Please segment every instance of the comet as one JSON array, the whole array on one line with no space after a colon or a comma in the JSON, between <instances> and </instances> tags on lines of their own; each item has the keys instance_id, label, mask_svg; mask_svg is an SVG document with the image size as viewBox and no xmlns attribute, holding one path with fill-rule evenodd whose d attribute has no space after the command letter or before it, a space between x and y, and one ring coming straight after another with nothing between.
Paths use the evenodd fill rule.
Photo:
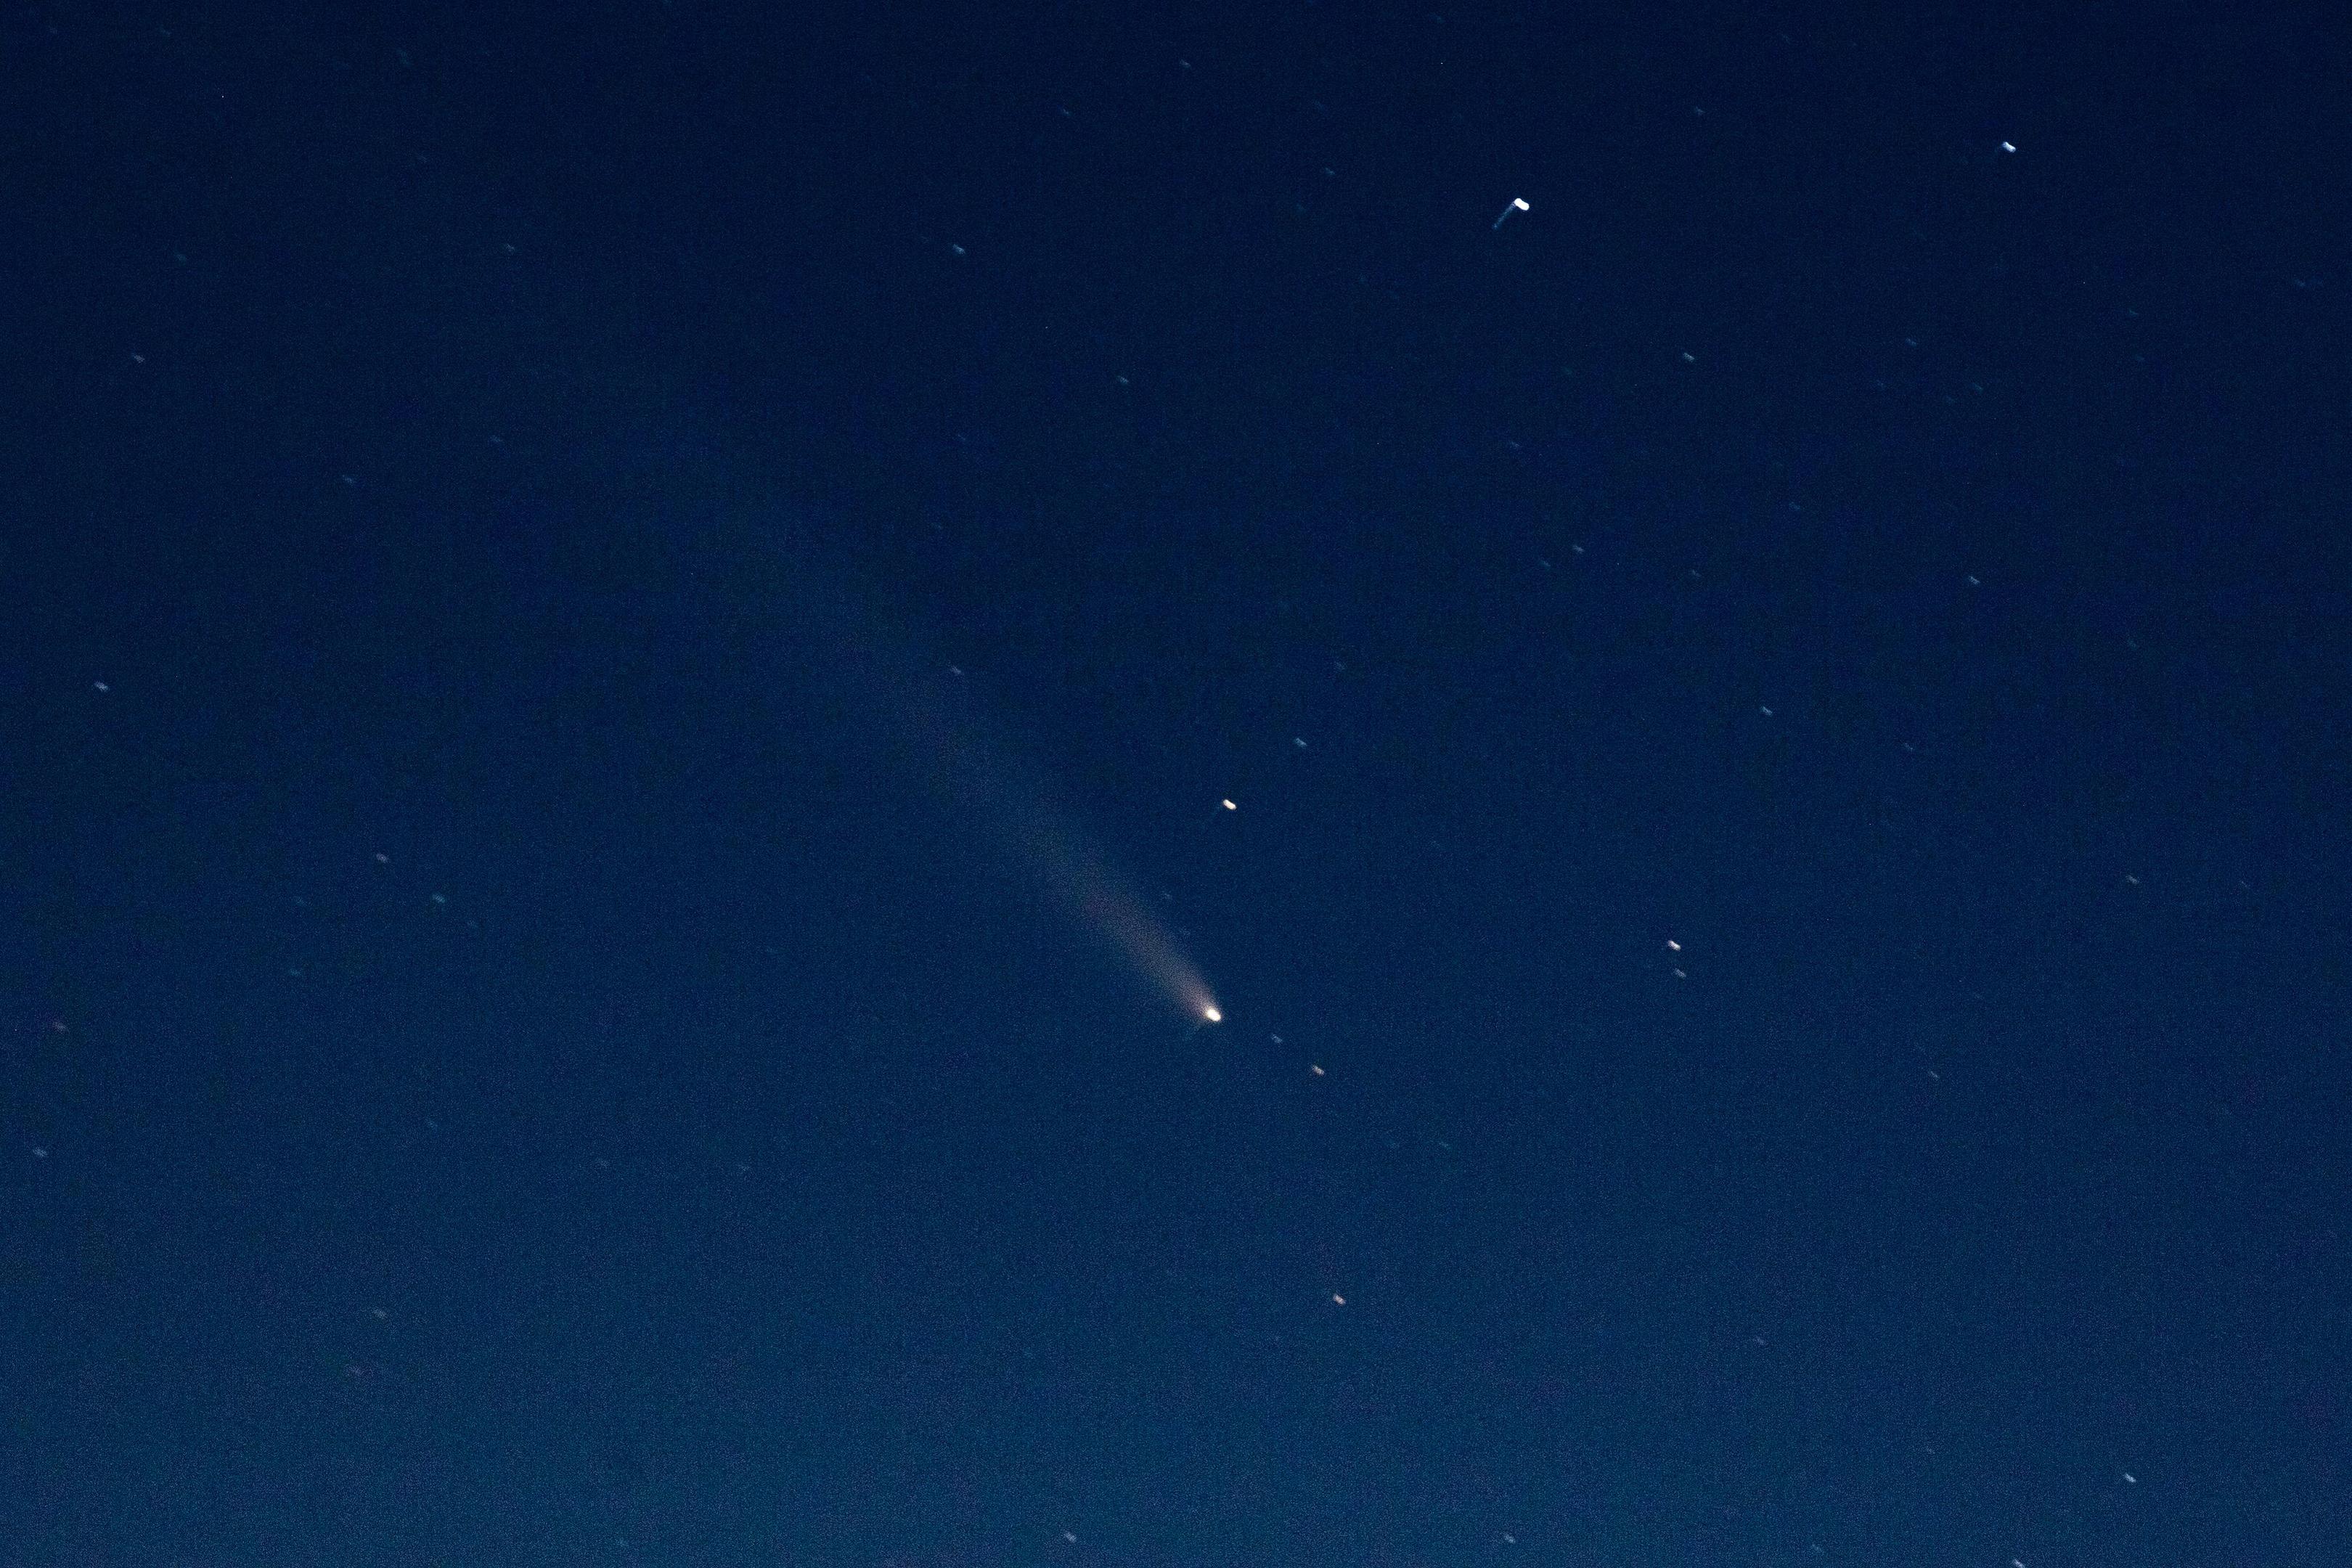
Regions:
<instances>
[{"instance_id":1,"label":"comet","mask_svg":"<svg viewBox=\"0 0 2352 1568\"><path fill-rule=\"evenodd\" d=\"M938 797L992 840L1003 857L1199 1027L1222 1023L1223 1015L1205 980L1178 938L1115 862L1083 832L1045 772L974 710L960 668L941 663L911 632L871 608L849 581L824 571L765 530L753 529L751 536L791 567L784 579L800 629L834 675Z\"/></svg>"}]
</instances>

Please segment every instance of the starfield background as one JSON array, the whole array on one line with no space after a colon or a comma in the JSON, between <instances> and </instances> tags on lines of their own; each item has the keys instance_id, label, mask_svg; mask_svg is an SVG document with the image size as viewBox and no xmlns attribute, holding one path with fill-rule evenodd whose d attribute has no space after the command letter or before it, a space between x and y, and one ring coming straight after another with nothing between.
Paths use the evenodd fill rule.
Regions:
<instances>
[{"instance_id":1,"label":"starfield background","mask_svg":"<svg viewBox=\"0 0 2352 1568\"><path fill-rule=\"evenodd\" d=\"M0 25L0 1565L1832 1565L2320 1568L2352 1543L2352 1067L2347 1067L2352 34L2336 6L738 5L12 5Z\"/></svg>"}]
</instances>

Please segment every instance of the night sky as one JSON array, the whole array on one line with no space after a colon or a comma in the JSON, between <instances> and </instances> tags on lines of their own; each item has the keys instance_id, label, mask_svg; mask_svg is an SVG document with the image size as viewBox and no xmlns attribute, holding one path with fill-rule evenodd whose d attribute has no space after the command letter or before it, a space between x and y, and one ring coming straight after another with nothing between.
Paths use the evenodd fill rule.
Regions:
<instances>
[{"instance_id":1,"label":"night sky","mask_svg":"<svg viewBox=\"0 0 2352 1568\"><path fill-rule=\"evenodd\" d=\"M674 1565L1003 1568L2329 1568L2352 1562L2352 28L2337 5L89 5L17 0L0 23L0 1568Z\"/></svg>"}]
</instances>

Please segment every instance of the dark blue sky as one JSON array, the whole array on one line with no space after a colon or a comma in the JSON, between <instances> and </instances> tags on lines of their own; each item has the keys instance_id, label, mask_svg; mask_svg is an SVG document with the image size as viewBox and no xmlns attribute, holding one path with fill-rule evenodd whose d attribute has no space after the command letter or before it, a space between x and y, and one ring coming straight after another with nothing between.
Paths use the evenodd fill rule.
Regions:
<instances>
[{"instance_id":1,"label":"dark blue sky","mask_svg":"<svg viewBox=\"0 0 2352 1568\"><path fill-rule=\"evenodd\" d=\"M2352 442L2352 32L2332 7L742 6L682 1L587 7L16 5L0 22L5 424L0 441L0 1566L569 1564L2104 1568L2327 1565L2352 1542L2352 1066L2347 1066ZM1224 1021L1197 1027L1139 942L1196 964Z\"/></svg>"}]
</instances>

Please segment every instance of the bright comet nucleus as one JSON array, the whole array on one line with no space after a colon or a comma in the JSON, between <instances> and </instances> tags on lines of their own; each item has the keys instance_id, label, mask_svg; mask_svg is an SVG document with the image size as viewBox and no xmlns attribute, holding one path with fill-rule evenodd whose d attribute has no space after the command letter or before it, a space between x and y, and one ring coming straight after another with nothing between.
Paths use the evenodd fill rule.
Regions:
<instances>
[{"instance_id":1,"label":"bright comet nucleus","mask_svg":"<svg viewBox=\"0 0 2352 1568\"><path fill-rule=\"evenodd\" d=\"M1202 1011L1202 1019L1207 1023L1213 1024L1222 1023L1222 1012L1215 1005L1204 1005Z\"/></svg>"}]
</instances>

